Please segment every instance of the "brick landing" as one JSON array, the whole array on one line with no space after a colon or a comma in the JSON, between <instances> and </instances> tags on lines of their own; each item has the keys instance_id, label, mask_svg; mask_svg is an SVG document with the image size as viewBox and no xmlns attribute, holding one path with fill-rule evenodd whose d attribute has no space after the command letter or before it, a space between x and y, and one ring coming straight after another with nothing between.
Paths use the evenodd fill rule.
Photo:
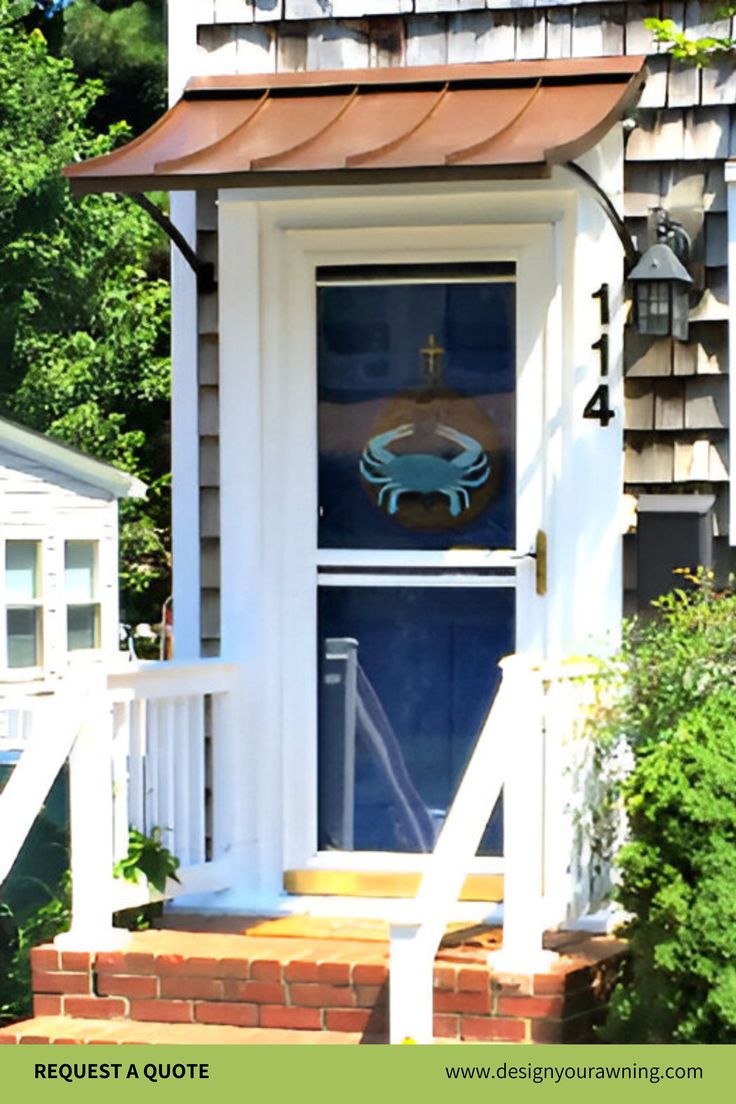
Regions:
<instances>
[{"instance_id":1,"label":"brick landing","mask_svg":"<svg viewBox=\"0 0 736 1104\"><path fill-rule=\"evenodd\" d=\"M387 1026L388 947L385 943L332 939L272 938L230 934L168 930L132 933L124 950L112 953L60 952L50 944L33 951L34 1020L0 1030L0 1043L43 1041L119 1042L291 1042L293 1033L339 1035L347 1041L385 1042ZM522 976L494 975L487 965L483 947L463 946L442 949L434 968L435 1038L448 1041L558 1042L591 1042L625 948L613 938L554 932L546 944L560 955L548 973Z\"/></svg>"}]
</instances>

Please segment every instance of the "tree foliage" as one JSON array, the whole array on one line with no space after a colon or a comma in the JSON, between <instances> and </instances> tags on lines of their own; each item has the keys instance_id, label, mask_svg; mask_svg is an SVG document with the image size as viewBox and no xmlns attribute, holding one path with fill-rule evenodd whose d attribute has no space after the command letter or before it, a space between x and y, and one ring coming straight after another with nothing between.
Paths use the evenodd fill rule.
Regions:
<instances>
[{"instance_id":1,"label":"tree foliage","mask_svg":"<svg viewBox=\"0 0 736 1104\"><path fill-rule=\"evenodd\" d=\"M708 66L715 58L736 50L736 41L724 27L725 33L718 35L714 33L695 39L679 29L673 19L661 19L652 17L644 20L645 26L653 33L654 41L664 46L667 52L677 59L697 67ZM730 21L736 14L736 4L730 4L715 13L715 21Z\"/></svg>"},{"instance_id":2,"label":"tree foliage","mask_svg":"<svg viewBox=\"0 0 736 1104\"><path fill-rule=\"evenodd\" d=\"M151 619L168 589L167 525L169 364L168 359L169 291L164 279L166 251L156 226L130 200L103 195L73 200L60 171L64 164L108 151L129 132L120 124L95 137L86 120L103 89L99 81L79 79L69 59L53 56L39 28L28 31L22 20L32 5L0 0L0 293L0 411L139 476L154 487L150 504L123 503L123 606L127 620Z\"/></svg>"},{"instance_id":3,"label":"tree foliage","mask_svg":"<svg viewBox=\"0 0 736 1104\"><path fill-rule=\"evenodd\" d=\"M164 0L75 0L64 9L63 53L74 62L75 70L84 78L99 78L104 82L105 91L92 110L91 121L99 126L110 120L125 120L136 134L150 126L166 108L166 61Z\"/></svg>"}]
</instances>

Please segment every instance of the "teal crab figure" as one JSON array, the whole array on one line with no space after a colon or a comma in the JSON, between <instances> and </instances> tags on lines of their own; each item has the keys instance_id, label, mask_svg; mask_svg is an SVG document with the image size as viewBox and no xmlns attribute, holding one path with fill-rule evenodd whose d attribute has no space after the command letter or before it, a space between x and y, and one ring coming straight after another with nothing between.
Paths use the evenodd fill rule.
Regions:
<instances>
[{"instance_id":1,"label":"teal crab figure","mask_svg":"<svg viewBox=\"0 0 736 1104\"><path fill-rule=\"evenodd\" d=\"M428 453L394 453L388 448L393 442L414 435L415 425L408 423L371 438L361 456L360 471L367 482L380 487L377 503L391 515L396 515L401 497L407 494L431 495L440 494L447 498L451 517L459 517L470 505L469 489L479 487L487 481L491 472L491 464L487 453L477 440L446 425L438 425L435 433L463 450L450 459Z\"/></svg>"}]
</instances>

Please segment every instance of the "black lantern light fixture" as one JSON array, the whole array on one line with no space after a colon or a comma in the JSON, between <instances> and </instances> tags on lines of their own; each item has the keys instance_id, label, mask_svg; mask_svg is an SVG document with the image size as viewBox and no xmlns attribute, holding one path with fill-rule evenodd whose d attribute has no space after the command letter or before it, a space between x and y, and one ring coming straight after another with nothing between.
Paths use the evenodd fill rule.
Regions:
<instances>
[{"instance_id":1,"label":"black lantern light fixture","mask_svg":"<svg viewBox=\"0 0 736 1104\"><path fill-rule=\"evenodd\" d=\"M670 220L664 211L658 208L656 230L657 241L646 250L628 276L633 286L634 296L635 324L639 333L659 337L672 336L682 341L688 340L689 293L694 283L685 266L689 259L690 239L682 227Z\"/></svg>"}]
</instances>

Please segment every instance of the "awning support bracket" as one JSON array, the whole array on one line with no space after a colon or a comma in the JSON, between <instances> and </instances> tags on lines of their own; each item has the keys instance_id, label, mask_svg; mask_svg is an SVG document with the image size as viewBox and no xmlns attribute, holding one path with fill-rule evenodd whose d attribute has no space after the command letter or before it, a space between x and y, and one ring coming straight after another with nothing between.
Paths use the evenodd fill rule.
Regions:
<instances>
[{"instance_id":1,"label":"awning support bracket","mask_svg":"<svg viewBox=\"0 0 736 1104\"><path fill-rule=\"evenodd\" d=\"M640 258L640 254L628 229L623 219L616 209L611 199L592 175L579 165L572 161L564 162L564 166L573 172L589 186L595 192L596 198L612 224L623 247L625 256L627 274Z\"/></svg>"},{"instance_id":2,"label":"awning support bracket","mask_svg":"<svg viewBox=\"0 0 736 1104\"><path fill-rule=\"evenodd\" d=\"M197 289L200 294L209 294L215 291L217 287L214 264L199 257L181 232L164 212L146 196L141 193L130 193L130 198L156 222L187 262L197 278Z\"/></svg>"}]
</instances>

